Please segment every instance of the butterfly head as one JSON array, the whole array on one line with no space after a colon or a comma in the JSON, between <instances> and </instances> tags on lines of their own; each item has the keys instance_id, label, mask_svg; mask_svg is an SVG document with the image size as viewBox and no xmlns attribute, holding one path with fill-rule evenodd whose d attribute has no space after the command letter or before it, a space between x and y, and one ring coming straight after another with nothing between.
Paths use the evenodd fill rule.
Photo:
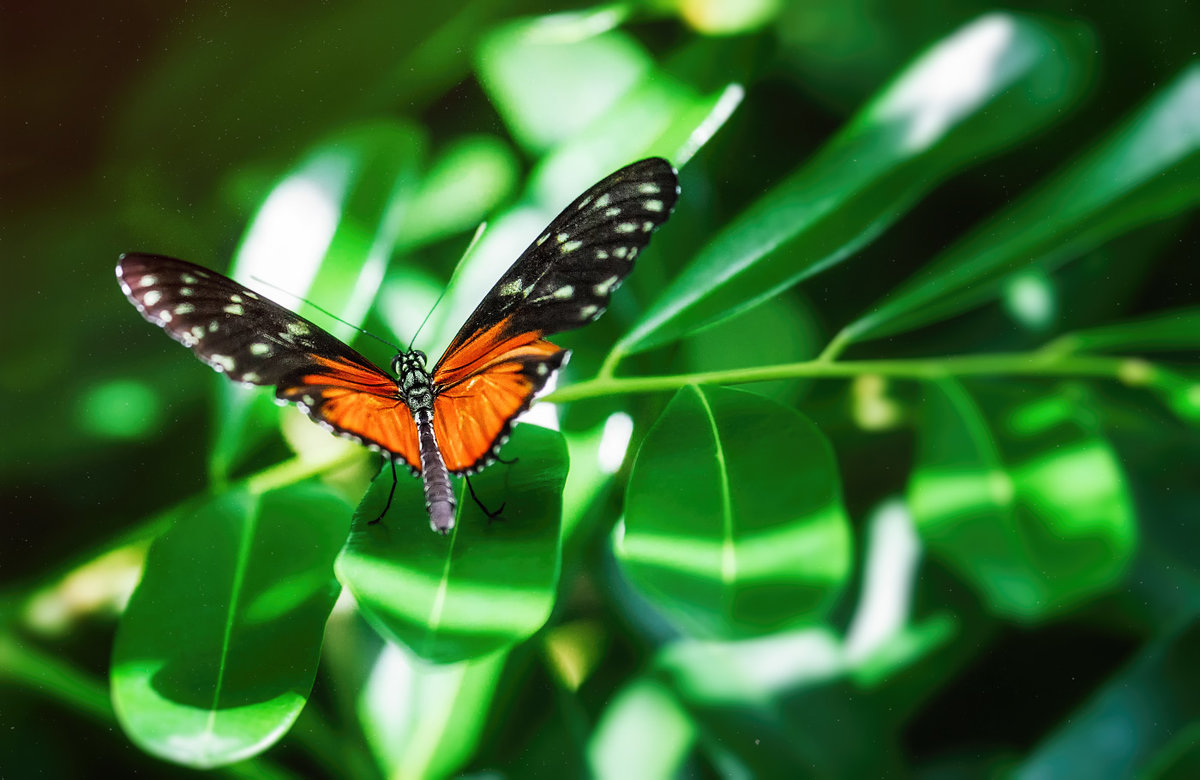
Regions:
<instances>
[{"instance_id":1,"label":"butterfly head","mask_svg":"<svg viewBox=\"0 0 1200 780\"><path fill-rule=\"evenodd\" d=\"M408 374L416 372L426 373L426 354L419 350L410 350L410 351L398 353L393 359L392 364L392 370L397 376L402 377Z\"/></svg>"}]
</instances>

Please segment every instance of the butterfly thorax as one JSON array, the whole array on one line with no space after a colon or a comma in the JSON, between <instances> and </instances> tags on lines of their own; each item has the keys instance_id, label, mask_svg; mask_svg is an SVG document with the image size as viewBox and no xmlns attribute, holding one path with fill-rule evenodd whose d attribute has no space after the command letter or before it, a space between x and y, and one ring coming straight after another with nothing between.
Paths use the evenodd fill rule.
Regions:
<instances>
[{"instance_id":1,"label":"butterfly thorax","mask_svg":"<svg viewBox=\"0 0 1200 780\"><path fill-rule=\"evenodd\" d=\"M422 411L433 411L433 396L431 375L426 368L426 355L417 349L395 355L392 362L392 367L398 378L398 386L402 399L414 415Z\"/></svg>"}]
</instances>

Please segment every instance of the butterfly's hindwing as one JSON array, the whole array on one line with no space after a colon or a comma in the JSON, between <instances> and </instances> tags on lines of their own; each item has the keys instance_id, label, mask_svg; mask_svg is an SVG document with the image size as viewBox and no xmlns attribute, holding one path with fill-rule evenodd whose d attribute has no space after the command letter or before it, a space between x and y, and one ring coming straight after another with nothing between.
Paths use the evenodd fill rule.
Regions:
<instances>
[{"instance_id":1,"label":"butterfly's hindwing","mask_svg":"<svg viewBox=\"0 0 1200 780\"><path fill-rule=\"evenodd\" d=\"M438 394L434 402L434 428L447 468L455 474L472 474L493 462L507 439L514 419L529 408L533 400L566 361L569 353L547 341L540 340L508 352L502 359L491 361L486 369L476 372L460 383Z\"/></svg>"}]
</instances>

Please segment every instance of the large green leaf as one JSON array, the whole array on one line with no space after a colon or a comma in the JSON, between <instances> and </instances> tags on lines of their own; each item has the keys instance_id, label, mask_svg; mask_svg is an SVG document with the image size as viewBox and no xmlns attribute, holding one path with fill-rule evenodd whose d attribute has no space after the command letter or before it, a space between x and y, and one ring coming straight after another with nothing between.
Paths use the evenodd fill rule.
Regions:
<instances>
[{"instance_id":1,"label":"large green leaf","mask_svg":"<svg viewBox=\"0 0 1200 780\"><path fill-rule=\"evenodd\" d=\"M304 705L314 678L324 626L339 590L331 568L348 530L350 506L317 485L299 485L258 496L237 490L206 501L179 516L173 527L153 544L147 557L144 575L120 622L112 660L112 696L118 719L129 737L145 751L177 763L202 768L235 762L268 748L288 729Z\"/></svg>"},{"instance_id":2,"label":"large green leaf","mask_svg":"<svg viewBox=\"0 0 1200 780\"><path fill-rule=\"evenodd\" d=\"M763 397L738 390L689 386L679 391L642 443L628 482L624 530L616 542L617 555L632 581L659 607L691 631L718 636L754 635L820 619L845 580L851 563L851 542L833 451L815 425L795 411Z\"/></svg>"},{"instance_id":3,"label":"large green leaf","mask_svg":"<svg viewBox=\"0 0 1200 780\"><path fill-rule=\"evenodd\" d=\"M274 186L245 233L230 273L241 282L313 320L342 339L349 340L371 306L399 236L404 214L416 185L423 144L420 132L405 123L389 122L361 126L342 131L317 145ZM267 422L276 419L271 394L222 383L213 451L210 456L210 473L224 478L240 456L260 438ZM279 289L296 296L309 296L350 324L339 323Z\"/></svg>"},{"instance_id":4,"label":"large green leaf","mask_svg":"<svg viewBox=\"0 0 1200 780\"><path fill-rule=\"evenodd\" d=\"M402 643L423 659L442 664L476 658L525 639L543 626L553 605L558 578L562 494L567 468L567 452L560 433L527 424L516 426L503 457L519 459L515 465L496 464L471 480L477 495L493 509L504 504L503 518L490 522L470 497L465 481L457 481L458 521L447 537L431 532L420 483L403 474L388 515L378 524L369 524L384 506L393 480L387 469L377 478L356 513L353 530L336 566L340 580L353 592L366 619L385 636Z\"/></svg>"},{"instance_id":5,"label":"large green leaf","mask_svg":"<svg viewBox=\"0 0 1200 780\"><path fill-rule=\"evenodd\" d=\"M1090 426L1086 412L1063 394L1048 394L1017 403L998 398L984 411L955 380L945 380L927 385L917 462L909 487L910 506L929 549L975 587L992 612L1021 620L1044 619L1115 585L1131 559L1136 545L1136 521L1125 479L1111 448Z\"/></svg>"},{"instance_id":6,"label":"large green leaf","mask_svg":"<svg viewBox=\"0 0 1200 780\"><path fill-rule=\"evenodd\" d=\"M1200 110L1200 65L1193 65L1151 98L1149 102L1081 158L1074 161L1026 197L978 227L907 282L894 290L876 307L846 328L842 337L850 341L886 336L945 318L997 296L1002 278L1035 262L1059 265L1130 229L1193 209L1200 203Z\"/></svg>"},{"instance_id":7,"label":"large green leaf","mask_svg":"<svg viewBox=\"0 0 1200 780\"><path fill-rule=\"evenodd\" d=\"M769 298L781 290L848 257L883 230L929 190L955 171L1008 147L1034 129L1060 116L1078 94L1080 58L1073 57L1077 38L1023 17L992 13L963 28L918 59L809 161L726 226L667 289L617 345L626 354L663 344Z\"/></svg>"}]
</instances>

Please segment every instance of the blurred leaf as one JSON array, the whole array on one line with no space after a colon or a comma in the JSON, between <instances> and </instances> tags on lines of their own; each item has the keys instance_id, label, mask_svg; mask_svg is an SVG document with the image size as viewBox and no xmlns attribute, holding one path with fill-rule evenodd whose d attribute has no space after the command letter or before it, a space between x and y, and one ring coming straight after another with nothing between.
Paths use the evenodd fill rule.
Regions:
<instances>
[{"instance_id":1,"label":"blurred leaf","mask_svg":"<svg viewBox=\"0 0 1200 780\"><path fill-rule=\"evenodd\" d=\"M819 350L820 331L807 304L795 296L781 295L687 337L681 344L688 372L703 372L798 362L815 357ZM794 403L807 381L798 378L755 384L755 393L786 404Z\"/></svg>"},{"instance_id":2,"label":"blurred leaf","mask_svg":"<svg viewBox=\"0 0 1200 780\"><path fill-rule=\"evenodd\" d=\"M618 343L620 352L631 353L670 342L697 328L741 311L844 259L877 236L926 192L957 170L1005 148L1043 124L1055 120L1073 101L1081 85L1072 37L1023 17L992 13L963 28L918 59L813 158L722 230Z\"/></svg>"},{"instance_id":3,"label":"blurred leaf","mask_svg":"<svg viewBox=\"0 0 1200 780\"><path fill-rule=\"evenodd\" d=\"M1108 351L1193 350L1200 349L1200 306L1160 312L1130 320L1070 333L1059 340L1059 346L1075 351Z\"/></svg>"},{"instance_id":4,"label":"blurred leaf","mask_svg":"<svg viewBox=\"0 0 1200 780\"><path fill-rule=\"evenodd\" d=\"M721 128L740 104L745 92L740 85L730 84L711 94L703 94L667 73L655 70L651 72L603 115L548 153L535 171L532 186L540 200L567 203L591 183L633 160L650 156L661 156L681 168Z\"/></svg>"},{"instance_id":5,"label":"blurred leaf","mask_svg":"<svg viewBox=\"0 0 1200 780\"><path fill-rule=\"evenodd\" d=\"M476 658L525 639L543 626L553 606L559 572L559 538L563 489L568 459L560 433L522 423L515 428L503 456L519 459L515 465L496 464L472 479L477 495L493 508L505 505L501 520L489 521L467 493L465 481L458 481L458 522L448 538L431 531L420 482L402 474L390 511L380 523L369 525L385 504L392 485L391 471L385 467L358 508L351 536L337 563L338 576L354 595L366 619L382 634L403 644L427 662L448 663Z\"/></svg>"},{"instance_id":6,"label":"blurred leaf","mask_svg":"<svg viewBox=\"0 0 1200 780\"><path fill-rule=\"evenodd\" d=\"M1025 780L1046 780L1065 776L1086 777L1138 777L1189 776L1185 774L1166 774L1187 760L1188 747L1192 748L1191 762L1195 762L1196 725L1200 720L1200 667L1195 663L1200 654L1200 621L1193 616L1185 626L1150 644L1131 665L1108 682L1091 701L1069 716L1059 730L1037 748L1013 776Z\"/></svg>"},{"instance_id":7,"label":"blurred leaf","mask_svg":"<svg viewBox=\"0 0 1200 780\"><path fill-rule=\"evenodd\" d=\"M616 693L603 712L589 740L587 751L589 768L596 778L623 778L640 777L657 778L678 777L696 738L696 727L686 711L662 683L649 677L640 677Z\"/></svg>"},{"instance_id":8,"label":"blurred leaf","mask_svg":"<svg viewBox=\"0 0 1200 780\"><path fill-rule=\"evenodd\" d=\"M845 581L851 564L851 541L833 451L816 426L795 411L754 394L738 390L690 386L679 391L643 441L628 482L624 531L616 541L617 555L629 577L657 605L690 631L723 637L759 634L820 619Z\"/></svg>"},{"instance_id":9,"label":"blurred leaf","mask_svg":"<svg viewBox=\"0 0 1200 780\"><path fill-rule=\"evenodd\" d=\"M424 142L416 129L400 122L382 122L345 130L317 145L276 184L249 226L233 263L231 275L241 283L317 322L342 340L350 340L372 304L392 254L415 187ZM269 431L268 422L276 419L270 392L246 392L230 384L221 386L214 443L210 459L210 474L223 479L240 458ZM351 324L334 321L298 298L307 297Z\"/></svg>"},{"instance_id":10,"label":"blurred leaf","mask_svg":"<svg viewBox=\"0 0 1200 780\"><path fill-rule=\"evenodd\" d=\"M457 139L437 158L424 178L405 216L398 244L407 249L475 228L493 208L510 194L517 181L517 161L511 149L502 141L492 136L478 135Z\"/></svg>"},{"instance_id":11,"label":"blurred leaf","mask_svg":"<svg viewBox=\"0 0 1200 780\"><path fill-rule=\"evenodd\" d=\"M854 341L885 336L944 319L996 296L1002 278L1035 262L1056 266L1133 228L1191 210L1200 202L1200 111L1200 65L1192 65L1088 153L1074 161L1019 202L997 214L888 295L876 308L844 329L845 338Z\"/></svg>"},{"instance_id":12,"label":"blurred leaf","mask_svg":"<svg viewBox=\"0 0 1200 780\"><path fill-rule=\"evenodd\" d=\"M916 465L909 486L909 503L927 547L975 587L993 613L1030 622L1048 617L1114 586L1132 558L1136 545L1136 521L1125 480L1110 446L1087 423L1083 411L1062 394L1044 395L1017 404L993 403L985 414L955 380L928 383Z\"/></svg>"},{"instance_id":13,"label":"blurred leaf","mask_svg":"<svg viewBox=\"0 0 1200 780\"><path fill-rule=\"evenodd\" d=\"M507 656L502 652L451 665L430 666L392 644L386 644L360 693L358 713L367 740L379 764L389 777L446 777L461 769L474 753L486 722L491 702Z\"/></svg>"},{"instance_id":14,"label":"blurred leaf","mask_svg":"<svg viewBox=\"0 0 1200 780\"><path fill-rule=\"evenodd\" d=\"M652 67L652 60L642 47L626 33L611 30L626 13L618 5L594 11L562 14L520 20L491 31L480 44L475 58L479 78L496 109L518 141L530 151L541 152L566 139L600 117Z\"/></svg>"},{"instance_id":15,"label":"blurred leaf","mask_svg":"<svg viewBox=\"0 0 1200 780\"><path fill-rule=\"evenodd\" d=\"M206 768L232 763L265 750L285 733L304 706L314 678L325 623L339 590L331 566L346 537L350 507L320 486L300 485L258 496L239 490L211 499L178 518L174 526L154 543L147 556L145 572L118 627L112 662L112 696L120 725L136 744L156 756L191 767Z\"/></svg>"},{"instance_id":16,"label":"blurred leaf","mask_svg":"<svg viewBox=\"0 0 1200 780\"><path fill-rule=\"evenodd\" d=\"M811 775L822 777L872 777L893 775L898 755L875 703L847 681L845 656L836 637L827 628L814 628L733 642L686 640L670 644L657 655L655 669L669 682L691 714L701 736L701 744L726 775L769 776L779 767L805 767ZM862 750L862 744L871 744L871 750Z\"/></svg>"}]
</instances>

